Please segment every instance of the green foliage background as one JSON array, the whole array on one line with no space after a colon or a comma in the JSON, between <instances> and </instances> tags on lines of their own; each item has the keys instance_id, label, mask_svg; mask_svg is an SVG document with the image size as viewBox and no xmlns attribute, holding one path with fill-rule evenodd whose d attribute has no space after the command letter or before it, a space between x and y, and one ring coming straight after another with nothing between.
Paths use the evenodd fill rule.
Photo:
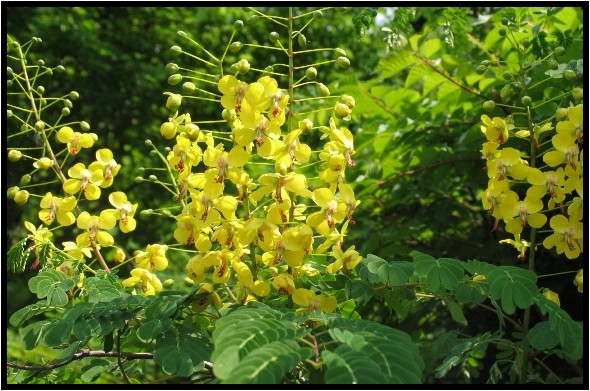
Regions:
<instances>
[{"instance_id":1,"label":"green foliage background","mask_svg":"<svg viewBox=\"0 0 590 391\"><path fill-rule=\"evenodd\" d=\"M352 64L348 72L328 71L320 75L334 94L343 93L354 95L357 103L350 127L355 135L357 167L346 178L355 187L356 198L362 200L355 213L356 224L349 227L347 241L363 255L375 254L387 261L408 261L415 250L440 258L472 259L504 266L519 266L513 247L499 245L497 241L511 236L500 230L492 230L495 221L482 207L479 192L486 187L485 161L481 157L482 134L479 129L482 102L496 98L505 82L499 69L491 69L481 76L474 69L481 61L503 52L497 27L505 9L490 7L464 8L419 8L414 10L385 8L354 8L332 13L329 18L306 29L307 39L317 47L340 47L346 50ZM241 8L213 7L5 7L7 31L22 42L36 35L44 40L34 53L50 64L63 64L68 71L51 79L48 89L66 92L77 90L82 98L71 114L86 120L123 166L117 178L119 190L132 193L141 210L173 202L169 194L149 183L136 184L133 179L142 174L139 168L154 164L144 140L159 138L159 127L168 115L164 106L167 75L164 69L167 62L176 62L168 48L176 43L175 32L182 29L212 47L222 46L231 33L233 21L244 16ZM415 340L435 340L437 345L427 356L425 382L485 382L494 360L485 361L472 350L474 364L466 369L468 377L457 368L451 376L436 380L434 371L457 337L453 318L439 301L420 302L419 307L405 310L385 304L377 294L356 309L363 319L373 320L408 332ZM555 18L544 22L569 33L560 38L568 44L564 62L581 58L582 8L554 9ZM173 229L148 216L137 216L138 226L131 239L119 238L129 254L149 243L171 241ZM570 279L547 278L542 285L560 293L562 307L575 320L585 320L578 292ZM8 316L34 300L23 287L34 272L8 276ZM566 262L553 251L539 250L538 274L581 269L581 259ZM35 211L20 207L7 208L9 246L22 238L25 232L20 220L36 221ZM470 335L486 332L497 317L479 312L474 322L469 308L464 308L469 325L460 332ZM244 42L266 42L269 30L263 23L249 24L239 39ZM20 348L12 328L7 334L11 355L34 362L34 358ZM420 50L413 54L409 49L391 50L400 34L419 43ZM216 115L209 106L188 106L193 114L205 118ZM566 378L579 375L575 366L551 367ZM23 173L11 168L5 181L10 186L18 182ZM167 273L181 276L184 272L185 259L181 259ZM271 63L272 59L249 58L250 63ZM100 379L105 382L113 381L109 374Z\"/></svg>"}]
</instances>

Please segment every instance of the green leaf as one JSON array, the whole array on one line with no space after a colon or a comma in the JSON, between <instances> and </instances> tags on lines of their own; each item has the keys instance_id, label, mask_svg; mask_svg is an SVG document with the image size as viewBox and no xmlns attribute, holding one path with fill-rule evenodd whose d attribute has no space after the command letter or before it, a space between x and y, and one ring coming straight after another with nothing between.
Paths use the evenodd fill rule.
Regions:
<instances>
[{"instance_id":1,"label":"green leaf","mask_svg":"<svg viewBox=\"0 0 590 391\"><path fill-rule=\"evenodd\" d=\"M73 322L68 320L60 320L51 323L47 328L43 336L43 340L47 345L52 346L57 346L61 344L66 341L69 337L73 327Z\"/></svg>"},{"instance_id":2,"label":"green leaf","mask_svg":"<svg viewBox=\"0 0 590 391\"><path fill-rule=\"evenodd\" d=\"M363 352L354 350L347 345L341 345L333 351L323 350L321 356L325 361L327 367L324 378L326 384L383 384L387 383L387 379L382 372L381 368Z\"/></svg>"},{"instance_id":3,"label":"green leaf","mask_svg":"<svg viewBox=\"0 0 590 391\"><path fill-rule=\"evenodd\" d=\"M26 244L29 238L24 238L12 246L7 253L7 269L14 273L20 273L25 271L27 262L35 246L26 247Z\"/></svg>"},{"instance_id":4,"label":"green leaf","mask_svg":"<svg viewBox=\"0 0 590 391\"><path fill-rule=\"evenodd\" d=\"M154 355L154 359L157 364L161 366L164 372L169 375L177 374L181 376L190 376L194 371L204 367L204 360L208 360L210 355L210 349L207 339L194 335L191 331L180 326L172 329L156 340ZM190 360L188 363L187 355Z\"/></svg>"},{"instance_id":5,"label":"green leaf","mask_svg":"<svg viewBox=\"0 0 590 391\"><path fill-rule=\"evenodd\" d=\"M357 280L347 280L345 287L345 294L347 299L351 299L362 305L368 302L372 298L373 294L373 285L367 281Z\"/></svg>"},{"instance_id":6,"label":"green leaf","mask_svg":"<svg viewBox=\"0 0 590 391\"><path fill-rule=\"evenodd\" d=\"M46 311L48 308L46 300L41 300L36 303L28 305L25 307L17 311L10 317L9 322L13 327L19 327L23 323L29 319L33 317Z\"/></svg>"},{"instance_id":7,"label":"green leaf","mask_svg":"<svg viewBox=\"0 0 590 391\"><path fill-rule=\"evenodd\" d=\"M160 319L167 318L171 316L176 312L177 308L177 304L174 300L166 299L158 299L149 305L146 309L145 314L148 319Z\"/></svg>"},{"instance_id":8,"label":"green leaf","mask_svg":"<svg viewBox=\"0 0 590 391\"><path fill-rule=\"evenodd\" d=\"M559 334L552 330L551 330L549 321L543 321L538 323L533 327L529 331L527 336L529 340L532 347L538 350L542 350L551 349L558 345L560 341Z\"/></svg>"},{"instance_id":9,"label":"green leaf","mask_svg":"<svg viewBox=\"0 0 590 391\"><path fill-rule=\"evenodd\" d=\"M452 319L456 321L456 322L465 326L468 324L467 320L464 315L460 305L447 295L441 292L439 295L445 304L451 315Z\"/></svg>"},{"instance_id":10,"label":"green leaf","mask_svg":"<svg viewBox=\"0 0 590 391\"><path fill-rule=\"evenodd\" d=\"M154 319L150 320L137 329L137 337L143 342L149 342L152 340L157 338L161 333L165 332L169 329L172 324L172 319L166 318L161 320L159 319Z\"/></svg>"},{"instance_id":11,"label":"green leaf","mask_svg":"<svg viewBox=\"0 0 590 391\"><path fill-rule=\"evenodd\" d=\"M458 287L460 281L464 275L463 263L455 259L446 258L435 259L432 257L413 250L412 255L414 258L415 270L418 276L426 276L426 287L432 292L438 291L441 285L447 290L452 290Z\"/></svg>"},{"instance_id":12,"label":"green leaf","mask_svg":"<svg viewBox=\"0 0 590 391\"><path fill-rule=\"evenodd\" d=\"M406 50L401 51L393 52L388 56L382 59L379 63L377 67L376 71L380 73L380 79L386 79L396 75L403 70L419 61L417 57L413 56L410 51Z\"/></svg>"},{"instance_id":13,"label":"green leaf","mask_svg":"<svg viewBox=\"0 0 590 391\"><path fill-rule=\"evenodd\" d=\"M543 315L548 314L549 320L550 330L558 334L560 343L562 348L568 357L573 360L579 360L583 355L582 347L583 335L583 331L582 322L577 322L573 320L567 312L562 309L554 302L547 299L541 294L537 294L535 301Z\"/></svg>"},{"instance_id":14,"label":"green leaf","mask_svg":"<svg viewBox=\"0 0 590 391\"><path fill-rule=\"evenodd\" d=\"M79 341L75 341L67 347L61 350L60 354L56 357L55 362L58 363L62 363L70 360L74 355L77 351L79 346L82 343Z\"/></svg>"},{"instance_id":15,"label":"green leaf","mask_svg":"<svg viewBox=\"0 0 590 391\"><path fill-rule=\"evenodd\" d=\"M242 359L240 363L222 383L239 384L247 383L250 384L276 384L280 383L286 373L294 368L299 362L312 357L314 353L312 349L308 347L300 347L294 340L285 340L281 341L274 341L252 351Z\"/></svg>"},{"instance_id":16,"label":"green leaf","mask_svg":"<svg viewBox=\"0 0 590 391\"><path fill-rule=\"evenodd\" d=\"M533 304L534 298L538 292L538 288L536 284L537 276L534 272L516 267L510 266L500 266L486 274L486 279L489 285L492 299L500 299L502 308L507 314L511 314L515 312L516 307L523 309L527 308Z\"/></svg>"},{"instance_id":17,"label":"green leaf","mask_svg":"<svg viewBox=\"0 0 590 391\"><path fill-rule=\"evenodd\" d=\"M25 350L31 350L37 346L41 338L41 334L43 330L50 322L46 320L44 320L29 325L22 329L21 333L23 346Z\"/></svg>"},{"instance_id":18,"label":"green leaf","mask_svg":"<svg viewBox=\"0 0 590 391\"><path fill-rule=\"evenodd\" d=\"M476 282L472 283L460 284L454 292L454 295L458 302L463 303L470 303L479 304L483 302L487 297L483 290L482 282Z\"/></svg>"},{"instance_id":19,"label":"green leaf","mask_svg":"<svg viewBox=\"0 0 590 391\"><path fill-rule=\"evenodd\" d=\"M91 383L100 377L100 375L110 369L111 364L108 360L104 359L92 359L89 365L84 366L82 369L82 373L80 379L85 383Z\"/></svg>"}]
</instances>

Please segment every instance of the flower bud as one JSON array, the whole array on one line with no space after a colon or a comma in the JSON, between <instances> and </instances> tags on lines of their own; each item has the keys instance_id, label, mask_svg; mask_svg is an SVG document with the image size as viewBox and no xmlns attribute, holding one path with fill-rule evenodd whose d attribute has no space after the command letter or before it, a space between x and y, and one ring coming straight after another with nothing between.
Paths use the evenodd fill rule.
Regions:
<instances>
[{"instance_id":1,"label":"flower bud","mask_svg":"<svg viewBox=\"0 0 590 391\"><path fill-rule=\"evenodd\" d=\"M45 127L45 123L42 121L40 120L35 123L35 130L39 132L43 131Z\"/></svg>"},{"instance_id":2,"label":"flower bud","mask_svg":"<svg viewBox=\"0 0 590 391\"><path fill-rule=\"evenodd\" d=\"M528 48L530 45L530 40L526 38L524 40L523 38L522 44L524 48Z\"/></svg>"},{"instance_id":3,"label":"flower bud","mask_svg":"<svg viewBox=\"0 0 590 391\"><path fill-rule=\"evenodd\" d=\"M572 95L576 101L581 101L583 98L583 89L579 87L577 87L572 90Z\"/></svg>"},{"instance_id":4,"label":"flower bud","mask_svg":"<svg viewBox=\"0 0 590 391\"><path fill-rule=\"evenodd\" d=\"M334 49L336 53L340 55L340 56L347 57L346 52L345 53L344 49L340 48L336 48Z\"/></svg>"},{"instance_id":5,"label":"flower bud","mask_svg":"<svg viewBox=\"0 0 590 391\"><path fill-rule=\"evenodd\" d=\"M168 63L165 68L165 71L168 73L172 74L178 72L179 68L179 67L177 64L173 63Z\"/></svg>"},{"instance_id":6,"label":"flower bud","mask_svg":"<svg viewBox=\"0 0 590 391\"><path fill-rule=\"evenodd\" d=\"M163 287L165 288L169 288L173 286L174 282L174 280L170 278L168 279L166 279L162 284Z\"/></svg>"},{"instance_id":7,"label":"flower bud","mask_svg":"<svg viewBox=\"0 0 590 391\"><path fill-rule=\"evenodd\" d=\"M501 100L506 100L510 97L511 93L511 88L509 84L507 84L502 88L500 92L500 97L503 99Z\"/></svg>"},{"instance_id":8,"label":"flower bud","mask_svg":"<svg viewBox=\"0 0 590 391\"><path fill-rule=\"evenodd\" d=\"M21 159L22 155L22 152L18 150L10 150L8 154L8 158L11 162L15 162Z\"/></svg>"},{"instance_id":9,"label":"flower bud","mask_svg":"<svg viewBox=\"0 0 590 391\"><path fill-rule=\"evenodd\" d=\"M273 31L269 35L269 40L274 43L279 39L279 35L278 33Z\"/></svg>"},{"instance_id":10,"label":"flower bud","mask_svg":"<svg viewBox=\"0 0 590 391\"><path fill-rule=\"evenodd\" d=\"M244 22L241 20L236 20L233 25L234 25L234 29L238 31L242 29L244 25Z\"/></svg>"},{"instance_id":11,"label":"flower bud","mask_svg":"<svg viewBox=\"0 0 590 391\"><path fill-rule=\"evenodd\" d=\"M485 72L487 68L483 65L481 64L477 66L475 70L477 74L481 74L485 73Z\"/></svg>"},{"instance_id":12,"label":"flower bud","mask_svg":"<svg viewBox=\"0 0 590 391\"><path fill-rule=\"evenodd\" d=\"M356 103L354 97L347 95L343 95L339 101L347 105L351 109L355 107Z\"/></svg>"},{"instance_id":13,"label":"flower bud","mask_svg":"<svg viewBox=\"0 0 590 391\"><path fill-rule=\"evenodd\" d=\"M498 31L499 35L503 37L506 36L506 30L504 28L500 28Z\"/></svg>"},{"instance_id":14,"label":"flower bud","mask_svg":"<svg viewBox=\"0 0 590 391\"><path fill-rule=\"evenodd\" d=\"M177 45L173 45L170 49L173 55L180 55L182 52L182 48Z\"/></svg>"},{"instance_id":15,"label":"flower bud","mask_svg":"<svg viewBox=\"0 0 590 391\"><path fill-rule=\"evenodd\" d=\"M13 186L7 189L7 195L8 199L12 199L11 200L15 198L15 196L19 190L20 190L18 186Z\"/></svg>"},{"instance_id":16,"label":"flower bud","mask_svg":"<svg viewBox=\"0 0 590 391\"><path fill-rule=\"evenodd\" d=\"M126 256L123 250L119 248L116 248L114 255L114 258L115 262L119 263L123 262L126 258Z\"/></svg>"},{"instance_id":17,"label":"flower bud","mask_svg":"<svg viewBox=\"0 0 590 391\"><path fill-rule=\"evenodd\" d=\"M21 177L20 184L21 186L25 186L29 184L31 180L31 176L30 174L26 174Z\"/></svg>"},{"instance_id":18,"label":"flower bud","mask_svg":"<svg viewBox=\"0 0 590 391\"><path fill-rule=\"evenodd\" d=\"M340 56L342 57L338 57L337 62L336 60L337 65L341 68L346 68L350 66L350 62L348 58L346 57Z\"/></svg>"},{"instance_id":19,"label":"flower bud","mask_svg":"<svg viewBox=\"0 0 590 391\"><path fill-rule=\"evenodd\" d=\"M43 94L45 91L45 87L43 86L39 86L37 87L37 91L39 94Z\"/></svg>"},{"instance_id":20,"label":"flower bud","mask_svg":"<svg viewBox=\"0 0 590 391\"><path fill-rule=\"evenodd\" d=\"M157 181L157 176L153 174L152 174L148 176L148 179L151 181L155 181L153 182Z\"/></svg>"},{"instance_id":21,"label":"flower bud","mask_svg":"<svg viewBox=\"0 0 590 391\"><path fill-rule=\"evenodd\" d=\"M579 269L575 277L574 281L574 285L576 285L579 292L579 293L583 293L583 269Z\"/></svg>"},{"instance_id":22,"label":"flower bud","mask_svg":"<svg viewBox=\"0 0 590 391\"><path fill-rule=\"evenodd\" d=\"M176 135L177 131L177 124L171 121L169 121L162 124L160 130L162 136L166 139L170 139L174 137Z\"/></svg>"},{"instance_id":23,"label":"flower bud","mask_svg":"<svg viewBox=\"0 0 590 391\"><path fill-rule=\"evenodd\" d=\"M185 126L185 133L189 140L194 141L192 142L197 141L198 137L200 133L200 128L195 124L190 123Z\"/></svg>"},{"instance_id":24,"label":"flower bud","mask_svg":"<svg viewBox=\"0 0 590 391\"><path fill-rule=\"evenodd\" d=\"M350 113L353 111L345 104L341 103L337 103L335 106L335 113L338 118L343 119L350 119Z\"/></svg>"},{"instance_id":25,"label":"flower bud","mask_svg":"<svg viewBox=\"0 0 590 391\"><path fill-rule=\"evenodd\" d=\"M8 76L12 76L13 74L13 69L11 67L7 67L7 74Z\"/></svg>"},{"instance_id":26,"label":"flower bud","mask_svg":"<svg viewBox=\"0 0 590 391\"><path fill-rule=\"evenodd\" d=\"M144 180L144 178L139 176L137 177L135 177L134 180L136 183L142 183Z\"/></svg>"},{"instance_id":27,"label":"flower bud","mask_svg":"<svg viewBox=\"0 0 590 391\"><path fill-rule=\"evenodd\" d=\"M64 102L64 106L71 109L72 107L73 109L73 104L71 100L70 99L66 99L62 102Z\"/></svg>"},{"instance_id":28,"label":"flower bud","mask_svg":"<svg viewBox=\"0 0 590 391\"><path fill-rule=\"evenodd\" d=\"M559 46L554 49L554 54L557 56L563 56L561 55L565 54L565 48L561 46Z\"/></svg>"},{"instance_id":29,"label":"flower bud","mask_svg":"<svg viewBox=\"0 0 590 391\"><path fill-rule=\"evenodd\" d=\"M567 109L569 108L559 108L556 110L556 114L555 114L557 121L564 121L567 119L569 110Z\"/></svg>"},{"instance_id":30,"label":"flower bud","mask_svg":"<svg viewBox=\"0 0 590 391\"><path fill-rule=\"evenodd\" d=\"M64 66L60 64L60 66L59 64L56 68L57 71L61 73L65 72L65 68ZM51 72L50 73L51 75Z\"/></svg>"},{"instance_id":31,"label":"flower bud","mask_svg":"<svg viewBox=\"0 0 590 391\"><path fill-rule=\"evenodd\" d=\"M318 10L317 10L313 12L313 15L312 13L314 19L318 20L322 18L323 16L323 15L322 11Z\"/></svg>"},{"instance_id":32,"label":"flower bud","mask_svg":"<svg viewBox=\"0 0 590 391\"><path fill-rule=\"evenodd\" d=\"M20 190L16 192L13 199L15 203L17 203L19 205L23 205L27 202L30 195L28 191L24 190Z\"/></svg>"},{"instance_id":33,"label":"flower bud","mask_svg":"<svg viewBox=\"0 0 590 391\"><path fill-rule=\"evenodd\" d=\"M173 112L177 111L180 106L182 102L182 96L178 94L171 94L167 99L166 106L169 110Z\"/></svg>"},{"instance_id":34,"label":"flower bud","mask_svg":"<svg viewBox=\"0 0 590 391\"><path fill-rule=\"evenodd\" d=\"M222 112L222 118L229 123L232 123L237 117L237 116L234 109L230 110L224 109Z\"/></svg>"},{"instance_id":35,"label":"flower bud","mask_svg":"<svg viewBox=\"0 0 590 391\"><path fill-rule=\"evenodd\" d=\"M8 109L10 110L7 110L7 118L11 118L13 115L13 114L12 110Z\"/></svg>"},{"instance_id":36,"label":"flower bud","mask_svg":"<svg viewBox=\"0 0 590 391\"><path fill-rule=\"evenodd\" d=\"M90 130L90 126L87 121L84 121L80 122L80 127L82 131L88 131Z\"/></svg>"},{"instance_id":37,"label":"flower bud","mask_svg":"<svg viewBox=\"0 0 590 391\"><path fill-rule=\"evenodd\" d=\"M259 16L255 14L251 14L247 19L247 23L252 24L256 23L258 21L259 17Z\"/></svg>"},{"instance_id":38,"label":"flower bud","mask_svg":"<svg viewBox=\"0 0 590 391\"><path fill-rule=\"evenodd\" d=\"M503 76L504 80L508 81L512 79L512 74L510 72L506 71L504 73L503 71Z\"/></svg>"},{"instance_id":39,"label":"flower bud","mask_svg":"<svg viewBox=\"0 0 590 391\"><path fill-rule=\"evenodd\" d=\"M313 127L313 122L308 118L303 119L305 120L299 121L298 126L300 130L301 130L303 134L307 134Z\"/></svg>"},{"instance_id":40,"label":"flower bud","mask_svg":"<svg viewBox=\"0 0 590 391\"><path fill-rule=\"evenodd\" d=\"M67 107L63 107L65 108L62 108L61 112L62 116L68 116L70 113L70 109Z\"/></svg>"},{"instance_id":41,"label":"flower bud","mask_svg":"<svg viewBox=\"0 0 590 391\"><path fill-rule=\"evenodd\" d=\"M321 95L319 96L325 97L330 96L330 91L328 87L322 83L318 83L316 84L318 91L318 93Z\"/></svg>"},{"instance_id":42,"label":"flower bud","mask_svg":"<svg viewBox=\"0 0 590 391\"><path fill-rule=\"evenodd\" d=\"M41 157L37 162L33 163L34 167L38 168L42 170L46 170L50 168L53 164L53 160L50 159L46 157Z\"/></svg>"},{"instance_id":43,"label":"flower bud","mask_svg":"<svg viewBox=\"0 0 590 391\"><path fill-rule=\"evenodd\" d=\"M152 146L153 144L153 143L150 139L146 139L144 142L146 146ZM140 169L141 171L141 166Z\"/></svg>"},{"instance_id":44,"label":"flower bud","mask_svg":"<svg viewBox=\"0 0 590 391\"><path fill-rule=\"evenodd\" d=\"M71 100L75 100L79 99L79 93L76 91L71 91L69 95L69 96Z\"/></svg>"},{"instance_id":45,"label":"flower bud","mask_svg":"<svg viewBox=\"0 0 590 391\"><path fill-rule=\"evenodd\" d=\"M274 67L271 65L269 65L265 67L264 72L266 73L270 73L274 72Z\"/></svg>"},{"instance_id":46,"label":"flower bud","mask_svg":"<svg viewBox=\"0 0 590 391\"><path fill-rule=\"evenodd\" d=\"M564 72L564 77L569 81L575 81L577 78L576 72L570 69L569 69Z\"/></svg>"},{"instance_id":47,"label":"flower bud","mask_svg":"<svg viewBox=\"0 0 590 391\"><path fill-rule=\"evenodd\" d=\"M235 42L234 42L230 45L229 50L232 52L238 52L243 46L243 44L241 42L237 41Z\"/></svg>"},{"instance_id":48,"label":"flower bud","mask_svg":"<svg viewBox=\"0 0 590 391\"><path fill-rule=\"evenodd\" d=\"M483 103L483 107L484 111L489 112L490 112L493 110L494 110L496 104L495 103L493 100L488 100Z\"/></svg>"},{"instance_id":49,"label":"flower bud","mask_svg":"<svg viewBox=\"0 0 590 391\"><path fill-rule=\"evenodd\" d=\"M298 37L298 42L300 46L306 46L307 42L307 41L306 37L302 34L299 34Z\"/></svg>"},{"instance_id":50,"label":"flower bud","mask_svg":"<svg viewBox=\"0 0 590 391\"><path fill-rule=\"evenodd\" d=\"M310 67L306 69L306 78L309 80L313 80L316 78L317 74L317 69L314 67Z\"/></svg>"},{"instance_id":51,"label":"flower bud","mask_svg":"<svg viewBox=\"0 0 590 391\"><path fill-rule=\"evenodd\" d=\"M526 95L521 98L521 103L526 107L530 106L532 104L532 100L530 96L526 96Z\"/></svg>"},{"instance_id":52,"label":"flower bud","mask_svg":"<svg viewBox=\"0 0 590 391\"><path fill-rule=\"evenodd\" d=\"M238 72L241 74L245 74L250 69L250 65L248 61L246 59L242 59L240 60L239 60L237 65L238 69Z\"/></svg>"},{"instance_id":53,"label":"flower bud","mask_svg":"<svg viewBox=\"0 0 590 391\"><path fill-rule=\"evenodd\" d=\"M196 88L195 84L192 82L184 82L182 86L182 92L187 95L189 95L193 94Z\"/></svg>"},{"instance_id":54,"label":"flower bud","mask_svg":"<svg viewBox=\"0 0 590 391\"><path fill-rule=\"evenodd\" d=\"M168 80L168 84L173 85L175 85L179 83L182 79L182 75L180 74L173 74L169 76Z\"/></svg>"},{"instance_id":55,"label":"flower bud","mask_svg":"<svg viewBox=\"0 0 590 391\"><path fill-rule=\"evenodd\" d=\"M185 38L187 37L187 36L186 32L185 32L181 30L179 32L178 30L176 34L180 37Z\"/></svg>"}]
</instances>

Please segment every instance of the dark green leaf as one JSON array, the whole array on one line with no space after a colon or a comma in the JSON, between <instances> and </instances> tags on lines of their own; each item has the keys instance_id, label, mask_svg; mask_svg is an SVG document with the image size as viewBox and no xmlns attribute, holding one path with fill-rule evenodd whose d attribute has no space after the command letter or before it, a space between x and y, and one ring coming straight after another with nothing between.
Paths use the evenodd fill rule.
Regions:
<instances>
[{"instance_id":1,"label":"dark green leaf","mask_svg":"<svg viewBox=\"0 0 590 391\"><path fill-rule=\"evenodd\" d=\"M492 298L501 300L502 309L508 314L514 313L516 307L524 309L533 304L533 298L538 294L538 288L536 284L537 277L535 273L524 269L510 266L500 266L486 274L486 279L489 285Z\"/></svg>"},{"instance_id":2,"label":"dark green leaf","mask_svg":"<svg viewBox=\"0 0 590 391\"><path fill-rule=\"evenodd\" d=\"M66 341L69 337L73 327L73 322L66 320L59 320L51 323L47 328L43 335L43 340L47 345L52 346L57 346Z\"/></svg>"},{"instance_id":3,"label":"dark green leaf","mask_svg":"<svg viewBox=\"0 0 590 391\"><path fill-rule=\"evenodd\" d=\"M38 344L41 338L41 334L43 330L50 322L46 320L44 320L29 325L21 330L22 337L22 341L24 349L29 350L35 348Z\"/></svg>"},{"instance_id":4,"label":"dark green leaf","mask_svg":"<svg viewBox=\"0 0 590 391\"><path fill-rule=\"evenodd\" d=\"M91 383L98 379L102 373L108 371L111 364L108 360L104 359L92 359L89 365L82 368L82 373L80 379L85 383Z\"/></svg>"},{"instance_id":5,"label":"dark green leaf","mask_svg":"<svg viewBox=\"0 0 590 391\"><path fill-rule=\"evenodd\" d=\"M559 334L552 330L548 321L543 321L538 323L528 331L528 338L532 347L536 349L541 350L551 349L558 345L560 339Z\"/></svg>"},{"instance_id":6,"label":"dark green leaf","mask_svg":"<svg viewBox=\"0 0 590 391\"><path fill-rule=\"evenodd\" d=\"M41 300L34 304L31 304L17 311L10 317L9 322L13 327L19 327L23 323L29 319L35 316L44 312L48 310L47 304L45 300Z\"/></svg>"},{"instance_id":7,"label":"dark green leaf","mask_svg":"<svg viewBox=\"0 0 590 391\"><path fill-rule=\"evenodd\" d=\"M373 294L373 285L367 281L357 280L348 280L346 284L345 289L346 298L351 299L355 301L361 305L366 303L372 298Z\"/></svg>"},{"instance_id":8,"label":"dark green leaf","mask_svg":"<svg viewBox=\"0 0 590 391\"><path fill-rule=\"evenodd\" d=\"M56 357L55 362L58 363L66 362L70 360L74 355L77 351L80 344L80 341L75 341L67 347L61 350L60 354Z\"/></svg>"},{"instance_id":9,"label":"dark green leaf","mask_svg":"<svg viewBox=\"0 0 590 391\"><path fill-rule=\"evenodd\" d=\"M327 367L324 378L326 384L383 384L387 383L387 379L382 372L381 368L362 351L356 351L346 345L341 345L333 351L326 350L322 351L321 356L325 361Z\"/></svg>"}]
</instances>

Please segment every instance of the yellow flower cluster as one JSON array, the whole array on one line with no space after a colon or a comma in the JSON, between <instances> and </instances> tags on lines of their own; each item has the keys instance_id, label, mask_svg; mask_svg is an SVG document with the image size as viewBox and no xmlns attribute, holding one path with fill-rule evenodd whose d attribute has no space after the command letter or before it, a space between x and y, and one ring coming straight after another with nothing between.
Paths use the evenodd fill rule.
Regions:
<instances>
[{"instance_id":1,"label":"yellow flower cluster","mask_svg":"<svg viewBox=\"0 0 590 391\"><path fill-rule=\"evenodd\" d=\"M214 289L224 285L236 288L236 296L243 303L272 294L291 295L294 303L311 310L334 311L337 305L336 297L328 297L297 286L299 277L317 275L320 267L328 273L344 272L350 274L362 258L354 248L341 249L345 231L358 204L351 186L344 183L346 167L354 167L354 147L352 134L346 127L337 127L335 117L330 118L329 126L315 127L309 117L290 126L297 127L284 132L289 115L290 97L271 76L264 76L249 84L232 75L221 77L217 85L223 110L221 116L229 127L227 135L217 142L216 132L200 129L188 114L176 114L161 126L162 137L176 140L166 159L178 178L178 200L183 206L176 218L177 224L173 237L181 244L197 249L198 253L190 259L186 267L188 277L195 282L202 283L201 292L210 294L192 308L201 311L208 305L222 305ZM314 129L318 129L326 144L318 154L319 179L325 184L310 189L307 177L297 169L311 161L313 152L302 138ZM262 162L273 169L263 173L245 169L251 161ZM311 264L312 254L323 260L327 255L336 258L333 262ZM348 115L355 103L351 96L338 105L346 105ZM125 286L140 280L139 271L125 282ZM148 268L137 259L139 270ZM149 287L143 290L145 294L153 292ZM343 118L336 109L333 115Z\"/></svg>"},{"instance_id":2,"label":"yellow flower cluster","mask_svg":"<svg viewBox=\"0 0 590 391\"><path fill-rule=\"evenodd\" d=\"M553 215L548 222L553 232L543 240L543 246L548 249L555 247L558 254L565 254L568 259L577 259L583 250L582 202L583 198L583 158L579 148L583 138L583 104L569 107L567 116L555 125L555 132L550 141L551 145L550 149L542 152L542 159L546 166L541 168L531 167L518 149L502 146L509 138L514 127L505 120L498 117L491 119L486 115L481 116L483 124L481 129L488 141L483 144L482 153L487 161L488 187L481 194L483 206L496 218L496 226L500 220L504 221L506 231L514 235L515 239L500 241L512 245L518 250L520 259L524 261L526 256L526 250L531 244L521 238L521 234L526 227L541 228L546 224L548 219L546 213L551 210L558 210L563 213ZM554 130L552 123L548 122L541 126L536 126L532 129L514 133L518 137L529 137L532 131L536 145L539 145L539 134ZM523 199L511 188L517 182L529 184Z\"/></svg>"}]
</instances>

